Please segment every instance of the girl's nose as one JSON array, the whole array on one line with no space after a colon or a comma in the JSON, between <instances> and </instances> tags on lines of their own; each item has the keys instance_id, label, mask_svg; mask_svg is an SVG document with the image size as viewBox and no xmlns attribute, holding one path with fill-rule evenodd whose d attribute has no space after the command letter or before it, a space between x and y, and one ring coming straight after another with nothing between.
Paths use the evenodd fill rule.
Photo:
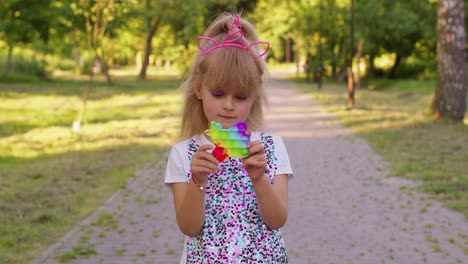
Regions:
<instances>
[{"instance_id":1,"label":"girl's nose","mask_svg":"<svg viewBox=\"0 0 468 264\"><path fill-rule=\"evenodd\" d=\"M233 97L229 95L230 96L226 96L224 102L223 107L228 110L231 110L233 107Z\"/></svg>"}]
</instances>

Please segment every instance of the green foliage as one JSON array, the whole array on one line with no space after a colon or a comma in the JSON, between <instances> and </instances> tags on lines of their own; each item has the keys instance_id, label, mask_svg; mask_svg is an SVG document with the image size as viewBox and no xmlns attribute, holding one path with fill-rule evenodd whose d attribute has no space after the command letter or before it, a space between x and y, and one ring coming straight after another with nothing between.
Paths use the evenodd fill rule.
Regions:
<instances>
[{"instance_id":1,"label":"green foliage","mask_svg":"<svg viewBox=\"0 0 468 264\"><path fill-rule=\"evenodd\" d=\"M37 37L47 42L49 35L50 20L48 17L50 4L52 0L42 0L32 1L21 0L15 1L9 0L11 1L3 1L0 5L0 31L4 33L4 39L8 44L10 46L15 46L19 44L27 44L32 42ZM41 9L41 13L37 11Z\"/></svg>"},{"instance_id":2,"label":"green foliage","mask_svg":"<svg viewBox=\"0 0 468 264\"><path fill-rule=\"evenodd\" d=\"M434 47L435 39L436 5L421 1L403 1L386 0L382 1L372 1L358 2L357 9L358 18L356 19L358 28L363 30L358 34L365 38L367 47L373 48L374 52L379 52L375 47L381 47L385 51L390 53L395 52L405 57L409 56L415 48L415 43L424 39L428 40L432 38L432 47Z\"/></svg>"},{"instance_id":3,"label":"green foliage","mask_svg":"<svg viewBox=\"0 0 468 264\"><path fill-rule=\"evenodd\" d=\"M298 3L290 1L264 0L259 0L255 10L251 17L251 18L255 23L256 28L262 40L268 40L270 43L270 50L267 56L272 59L278 60L284 56L284 49L282 43L287 36L287 32L294 32L293 27L297 25L295 18L295 16L300 17L301 13L296 13L299 8ZM264 11L268 10L268 12Z\"/></svg>"},{"instance_id":4,"label":"green foliage","mask_svg":"<svg viewBox=\"0 0 468 264\"><path fill-rule=\"evenodd\" d=\"M62 58L48 54L41 54L29 49L19 49L13 54L10 68L10 72L9 76L1 76L0 80L14 79L19 76L30 76L33 80L37 80L36 76L40 79L47 79L51 78L55 70L68 71L72 71L76 67L76 63L66 58ZM0 52L0 65L5 65L7 54Z\"/></svg>"},{"instance_id":5,"label":"green foliage","mask_svg":"<svg viewBox=\"0 0 468 264\"><path fill-rule=\"evenodd\" d=\"M435 60L436 6L434 3L429 3L422 1L401 1L385 0L383 1L358 1L356 12L358 16L356 20L358 31L357 35L364 40L364 54L370 54L372 58L386 53L396 54L404 59L411 56L425 60ZM417 77L421 72L415 71L411 73L408 69L408 67L414 70L419 67L417 63L406 62L407 69L400 69L396 71L396 76L401 77ZM427 70L421 68L426 76L430 75ZM373 60L368 62L372 64ZM399 65L393 65L394 68Z\"/></svg>"},{"instance_id":6,"label":"green foliage","mask_svg":"<svg viewBox=\"0 0 468 264\"><path fill-rule=\"evenodd\" d=\"M15 56L12 59L10 70L13 72L36 76L42 78L48 77L49 73L47 70L47 63L44 58L39 59L34 56L32 58L30 53L27 52L23 54L19 53ZM4 64L6 60L6 54L0 54L0 65Z\"/></svg>"},{"instance_id":7,"label":"green foliage","mask_svg":"<svg viewBox=\"0 0 468 264\"><path fill-rule=\"evenodd\" d=\"M350 1L304 0L295 1L265 0L249 1L245 0L223 1L207 0L199 1L191 0L187 1L177 0L114 1L111 5L108 1L77 1L59 0L21 1L5 0L0 5L0 34L5 42L10 45L28 47L40 53L64 57L69 61L73 61L82 68L81 72L88 72L92 61L89 49L98 53L111 68L137 64L137 54L143 54L150 25L158 24L158 28L153 38L152 53L159 61L167 61L180 67L183 71L188 67L197 48L197 36L202 34L207 26L217 14L223 11L242 11L243 16L254 22L261 39L270 41L271 50L268 54L268 58L274 61L284 61L287 38L291 40L291 48L298 51L298 59L303 63L307 56L318 58L319 35L322 48L322 64L327 75L336 77L349 56L350 36L349 28L350 14ZM433 67L421 69L421 61L435 61L436 40L436 1L402 1L384 0L382 1L355 1L355 44L362 40L364 44L362 57L368 70L374 68L373 59L384 54L396 54L402 58L401 70L396 64L396 77L421 77L428 78L435 75ZM89 31L86 30L86 15L90 18ZM384 76L388 74L389 69L380 69ZM404 58L412 58L406 62Z\"/></svg>"},{"instance_id":8,"label":"green foliage","mask_svg":"<svg viewBox=\"0 0 468 264\"><path fill-rule=\"evenodd\" d=\"M297 1L259 0L255 11L252 16L263 39L271 41L272 52L268 55L276 60L284 59L285 40L290 33L302 63L308 57L318 58L319 35L321 35L322 53L322 63L325 67L325 73L336 77L339 67L343 66L349 56L350 36L350 1L330 1L322 0L306 1ZM423 1L401 1L385 0L383 1L355 1L355 12L354 16L355 26L354 44L357 45L358 41L362 40L364 44L362 57L365 61L368 68L373 68L373 58L386 53L398 54L402 58L414 57L423 60L435 60L435 38L436 4ZM412 61L406 61L404 68L396 72L397 76L405 76L418 77L421 73L413 70L420 69L419 64ZM427 77L434 74L434 69L430 67L431 73L425 68L423 74ZM264 12L264 10L271 10L271 12Z\"/></svg>"}]
</instances>

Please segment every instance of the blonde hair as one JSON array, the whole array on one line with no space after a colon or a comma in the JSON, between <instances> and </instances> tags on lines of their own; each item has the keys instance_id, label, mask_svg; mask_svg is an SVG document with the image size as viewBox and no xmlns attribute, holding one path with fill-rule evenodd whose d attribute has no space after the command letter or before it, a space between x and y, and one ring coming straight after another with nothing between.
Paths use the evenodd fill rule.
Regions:
<instances>
[{"instance_id":1,"label":"blonde hair","mask_svg":"<svg viewBox=\"0 0 468 264\"><path fill-rule=\"evenodd\" d=\"M195 59L181 87L185 90L182 114L180 137L182 139L187 139L204 132L208 126L208 121L204 113L203 108L202 101L197 98L195 91L200 89L203 84L209 87L215 87L224 91L236 91L252 93L255 98L248 117L245 121L248 125L251 131L260 130L263 126L263 106L267 104L264 86L263 79L267 72L266 66L264 62L259 56L259 52L255 47L248 50L233 47L224 47L213 50L204 56L200 50L196 55ZM222 43L237 14L227 13L222 13L208 28L203 36L214 38L218 43ZM252 42L259 40L252 24L241 18L242 35L247 46ZM205 49L212 47L215 43L207 42L203 44Z\"/></svg>"}]
</instances>

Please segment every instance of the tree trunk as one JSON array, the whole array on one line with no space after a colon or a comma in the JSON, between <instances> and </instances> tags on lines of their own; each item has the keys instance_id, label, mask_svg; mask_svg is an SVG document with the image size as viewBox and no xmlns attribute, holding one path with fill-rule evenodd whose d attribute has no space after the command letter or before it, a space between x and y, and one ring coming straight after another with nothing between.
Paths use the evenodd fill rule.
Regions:
<instances>
[{"instance_id":1,"label":"tree trunk","mask_svg":"<svg viewBox=\"0 0 468 264\"><path fill-rule=\"evenodd\" d=\"M148 30L148 34L146 40L145 48L145 52L143 60L143 62L139 76L140 79L146 79L146 76L147 68L149 64L149 58L151 54L151 52L152 40L159 26L160 21L158 18L154 18L157 19L152 24L150 19L147 24Z\"/></svg>"},{"instance_id":2,"label":"tree trunk","mask_svg":"<svg viewBox=\"0 0 468 264\"><path fill-rule=\"evenodd\" d=\"M2 74L3 76L7 76L9 74L11 67L12 54L13 52L14 46L12 45L8 45L8 52L5 64L3 70Z\"/></svg>"},{"instance_id":3,"label":"tree trunk","mask_svg":"<svg viewBox=\"0 0 468 264\"><path fill-rule=\"evenodd\" d=\"M297 38L296 34L295 37L295 41L296 45L294 45L295 50L294 48L295 57L294 55L295 60L296 70L296 79L300 78L299 77L299 67L300 69L299 62L299 50L301 43L298 36Z\"/></svg>"},{"instance_id":4,"label":"tree trunk","mask_svg":"<svg viewBox=\"0 0 468 264\"><path fill-rule=\"evenodd\" d=\"M317 88L321 90L322 84L322 74L323 70L322 63L322 43L323 15L323 5L322 0L320 0L319 5L319 13L320 11L319 18L319 38L318 43L318 58L317 77Z\"/></svg>"},{"instance_id":5,"label":"tree trunk","mask_svg":"<svg viewBox=\"0 0 468 264\"><path fill-rule=\"evenodd\" d=\"M388 77L391 78L395 78L396 76L396 72L401 62L402 57L401 56L401 55L397 53L394 63L389 73Z\"/></svg>"},{"instance_id":6,"label":"tree trunk","mask_svg":"<svg viewBox=\"0 0 468 264\"><path fill-rule=\"evenodd\" d=\"M336 66L338 69L338 75L335 75L336 77L335 81L340 82L344 81L345 75L346 77L347 65L347 50L345 47L345 38L341 36L338 49L339 50L336 57L340 58L338 62L338 60L335 60ZM344 64L341 64L339 67L338 64L341 63L341 58L345 58L344 60Z\"/></svg>"},{"instance_id":7,"label":"tree trunk","mask_svg":"<svg viewBox=\"0 0 468 264\"><path fill-rule=\"evenodd\" d=\"M147 68L149 64L149 57L151 53L152 37L149 32L146 39L144 58L143 56L143 61L141 67L140 73L139 74L139 78L142 79L146 79L146 74Z\"/></svg>"},{"instance_id":8,"label":"tree trunk","mask_svg":"<svg viewBox=\"0 0 468 264\"><path fill-rule=\"evenodd\" d=\"M82 100L82 107L78 115L77 120L73 122L72 128L73 132L78 133L81 128L86 110L87 108L87 103L92 85L92 83L93 73L92 68L89 73L89 77Z\"/></svg>"},{"instance_id":9,"label":"tree trunk","mask_svg":"<svg viewBox=\"0 0 468 264\"><path fill-rule=\"evenodd\" d=\"M340 83L346 81L345 79L347 74L348 68L347 63L343 64L342 64L339 69L339 73L337 77L336 81Z\"/></svg>"},{"instance_id":10,"label":"tree trunk","mask_svg":"<svg viewBox=\"0 0 468 264\"><path fill-rule=\"evenodd\" d=\"M336 81L338 80L338 74L342 73L341 72L340 68L341 69L338 65L339 64L339 60L336 58L340 58L342 55L344 47L344 37L340 37L337 43L338 49L336 52L334 46L336 45L330 45L330 47L331 47L329 51L333 56L333 58L331 62L332 74L332 79Z\"/></svg>"},{"instance_id":11,"label":"tree trunk","mask_svg":"<svg viewBox=\"0 0 468 264\"><path fill-rule=\"evenodd\" d=\"M367 69L367 75L374 76L375 76L375 65L374 61L376 56L373 52L369 54L369 57Z\"/></svg>"},{"instance_id":12,"label":"tree trunk","mask_svg":"<svg viewBox=\"0 0 468 264\"><path fill-rule=\"evenodd\" d=\"M100 56L96 54L96 59L100 62L101 68L102 73L104 74L109 85L113 85L113 83L111 75L110 75L108 66L106 61Z\"/></svg>"},{"instance_id":13,"label":"tree trunk","mask_svg":"<svg viewBox=\"0 0 468 264\"><path fill-rule=\"evenodd\" d=\"M349 108L353 108L355 104L355 93L354 76L352 66L353 66L354 50L354 0L351 0L351 5L350 10L351 16L350 23L350 57L348 67L348 106Z\"/></svg>"},{"instance_id":14,"label":"tree trunk","mask_svg":"<svg viewBox=\"0 0 468 264\"><path fill-rule=\"evenodd\" d=\"M356 85L356 89L360 89L361 87L361 73L360 64L362 53L364 40L362 39L360 39L358 43L356 58L357 58L357 66L356 79L355 81Z\"/></svg>"},{"instance_id":15,"label":"tree trunk","mask_svg":"<svg viewBox=\"0 0 468 264\"><path fill-rule=\"evenodd\" d=\"M467 105L466 98L467 94L466 81L466 73L465 50L466 39L464 13L464 0L459 0L449 1L439 0L438 4L437 35L437 59L438 63L437 70L437 85L434 98L432 104L432 110L436 118L441 117L447 117L456 122L463 122L464 117Z\"/></svg>"},{"instance_id":16,"label":"tree trunk","mask_svg":"<svg viewBox=\"0 0 468 264\"><path fill-rule=\"evenodd\" d=\"M290 32L288 32L286 36L286 52L285 56L286 60L286 63L290 63L291 61L290 57L291 49L291 45Z\"/></svg>"},{"instance_id":17,"label":"tree trunk","mask_svg":"<svg viewBox=\"0 0 468 264\"><path fill-rule=\"evenodd\" d=\"M355 95L354 78L352 68L353 67L349 67L348 70L348 108L353 108L355 104Z\"/></svg>"},{"instance_id":18,"label":"tree trunk","mask_svg":"<svg viewBox=\"0 0 468 264\"><path fill-rule=\"evenodd\" d=\"M192 62L192 59L189 48L188 43L185 43L184 46L183 54L184 58L184 64L183 75L185 75L190 67Z\"/></svg>"}]
</instances>

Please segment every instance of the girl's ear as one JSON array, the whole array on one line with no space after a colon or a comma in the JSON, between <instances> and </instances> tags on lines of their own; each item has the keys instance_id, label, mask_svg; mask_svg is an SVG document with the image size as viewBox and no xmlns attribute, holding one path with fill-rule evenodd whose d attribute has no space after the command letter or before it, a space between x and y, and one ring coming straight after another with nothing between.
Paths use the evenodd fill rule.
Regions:
<instances>
[{"instance_id":1,"label":"girl's ear","mask_svg":"<svg viewBox=\"0 0 468 264\"><path fill-rule=\"evenodd\" d=\"M201 99L201 87L202 87L200 83L198 82L197 82L194 87L194 91L195 95L198 99Z\"/></svg>"},{"instance_id":2,"label":"girl's ear","mask_svg":"<svg viewBox=\"0 0 468 264\"><path fill-rule=\"evenodd\" d=\"M196 87L194 90L194 92L197 98L200 99L201 99L201 93L199 87Z\"/></svg>"}]
</instances>

